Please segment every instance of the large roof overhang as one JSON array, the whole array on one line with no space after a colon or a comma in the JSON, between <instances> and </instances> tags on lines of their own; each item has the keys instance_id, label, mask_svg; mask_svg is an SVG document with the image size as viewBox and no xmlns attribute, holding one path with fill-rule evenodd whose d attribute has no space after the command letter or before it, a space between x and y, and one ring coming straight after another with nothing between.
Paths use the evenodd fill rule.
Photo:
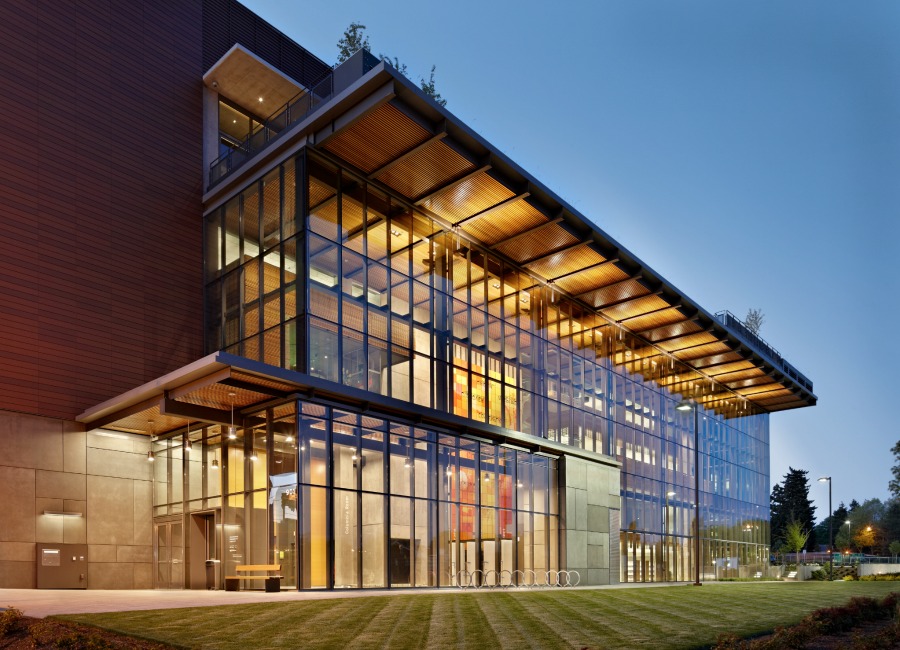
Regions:
<instances>
[{"instance_id":1,"label":"large roof overhang","mask_svg":"<svg viewBox=\"0 0 900 650\"><path fill-rule=\"evenodd\" d=\"M340 407L354 408L374 417L386 417L425 427L436 427L462 435L555 456L569 454L614 466L621 465L610 457L537 437L443 413L398 399L382 396L301 373L273 366L223 352L217 352L91 408L79 415L75 420L83 423L88 431L101 430L165 437L200 429L204 425L251 427L261 423L258 412L270 405L275 408L292 399L301 398Z\"/></svg>"},{"instance_id":2,"label":"large roof overhang","mask_svg":"<svg viewBox=\"0 0 900 650\"><path fill-rule=\"evenodd\" d=\"M815 405L812 383L771 348L744 329L716 318L451 114L383 61L356 83L282 137L281 144L203 198L211 205L225 198L280 154L296 150L298 141L404 201L460 237L485 248L523 270L557 295L565 294L586 311L601 317L623 344L614 351L614 364L626 366L629 372L653 376L654 380L727 416L741 415L750 404L768 412ZM572 319L572 334L595 325L579 324Z\"/></svg>"}]
</instances>

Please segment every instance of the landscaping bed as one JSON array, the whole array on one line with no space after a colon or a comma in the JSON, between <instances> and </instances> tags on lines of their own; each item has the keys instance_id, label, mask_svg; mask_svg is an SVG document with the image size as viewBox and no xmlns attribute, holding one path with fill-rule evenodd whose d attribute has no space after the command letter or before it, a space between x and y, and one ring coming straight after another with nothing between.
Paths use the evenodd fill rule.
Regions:
<instances>
[{"instance_id":1,"label":"landscaping bed","mask_svg":"<svg viewBox=\"0 0 900 650\"><path fill-rule=\"evenodd\" d=\"M51 618L42 619L23 616L21 612L13 607L0 611L0 650L39 650L60 649L83 650L169 650L178 647L154 641L146 640L120 634L95 627Z\"/></svg>"}]
</instances>

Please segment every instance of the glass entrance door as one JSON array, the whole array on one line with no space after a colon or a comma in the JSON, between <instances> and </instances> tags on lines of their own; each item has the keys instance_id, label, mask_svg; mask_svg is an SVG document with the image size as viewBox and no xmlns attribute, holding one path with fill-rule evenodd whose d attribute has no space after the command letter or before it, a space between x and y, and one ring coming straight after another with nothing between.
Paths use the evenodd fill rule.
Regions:
<instances>
[{"instance_id":1,"label":"glass entrance door","mask_svg":"<svg viewBox=\"0 0 900 650\"><path fill-rule=\"evenodd\" d=\"M184 550L183 525L181 521L163 521L154 523L154 547L155 585L156 589L184 589Z\"/></svg>"}]
</instances>

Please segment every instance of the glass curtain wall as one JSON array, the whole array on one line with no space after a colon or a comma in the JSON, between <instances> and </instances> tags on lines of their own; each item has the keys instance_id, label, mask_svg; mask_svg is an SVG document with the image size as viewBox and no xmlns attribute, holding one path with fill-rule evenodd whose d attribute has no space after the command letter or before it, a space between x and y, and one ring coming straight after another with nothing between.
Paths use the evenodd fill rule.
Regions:
<instances>
[{"instance_id":1,"label":"glass curtain wall","mask_svg":"<svg viewBox=\"0 0 900 650\"><path fill-rule=\"evenodd\" d=\"M157 516L203 511L222 506L223 575L234 575L237 564L281 564L283 589L421 587L547 583L547 570L558 568L559 503L557 460L364 414L305 402L291 402L246 415L231 439L225 427L213 426L194 431L191 452L185 452L182 435L155 443L154 509ZM198 489L199 499L191 498L195 477L203 477Z\"/></svg>"},{"instance_id":2,"label":"glass curtain wall","mask_svg":"<svg viewBox=\"0 0 900 650\"><path fill-rule=\"evenodd\" d=\"M689 367L661 350L650 348L627 332L490 253L460 238L405 203L310 152L303 152L263 176L206 218L207 340L209 351L219 349L356 388L615 457L623 462L622 558L622 580L683 580L691 575L690 519L695 505L692 419L673 410L684 395L702 398L713 386ZM701 521L703 539L727 541L734 549L710 546L710 557L768 557L768 416L745 404L704 409L702 454Z\"/></svg>"}]
</instances>

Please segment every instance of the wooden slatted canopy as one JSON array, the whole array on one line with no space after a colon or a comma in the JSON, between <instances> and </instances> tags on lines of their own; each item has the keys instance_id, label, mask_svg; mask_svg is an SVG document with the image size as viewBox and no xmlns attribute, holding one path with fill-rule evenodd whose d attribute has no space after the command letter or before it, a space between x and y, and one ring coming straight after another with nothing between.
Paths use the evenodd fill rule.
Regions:
<instances>
[{"instance_id":1,"label":"wooden slatted canopy","mask_svg":"<svg viewBox=\"0 0 900 650\"><path fill-rule=\"evenodd\" d=\"M608 324L620 343L613 355L614 361L724 414L741 414L750 404L768 412L815 405L812 383L759 338L710 314L569 205L389 67L381 63L356 86L354 97L343 102L339 97L330 108L329 121L308 139L313 149L411 205L444 228L514 264L545 286L550 286ZM378 98L366 100L366 87L378 92ZM575 322L572 333L588 328Z\"/></svg>"}]
</instances>

